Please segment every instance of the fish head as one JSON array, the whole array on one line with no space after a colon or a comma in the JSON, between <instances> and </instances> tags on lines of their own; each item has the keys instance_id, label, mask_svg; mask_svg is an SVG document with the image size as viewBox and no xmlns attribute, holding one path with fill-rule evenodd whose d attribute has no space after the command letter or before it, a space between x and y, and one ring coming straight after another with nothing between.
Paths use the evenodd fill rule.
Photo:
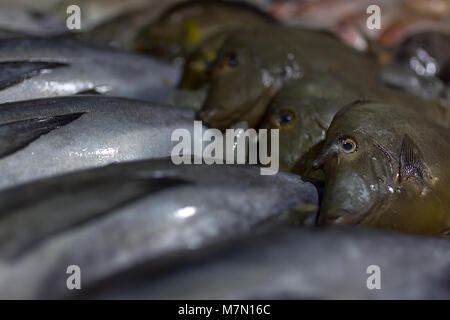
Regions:
<instances>
[{"instance_id":1,"label":"fish head","mask_svg":"<svg viewBox=\"0 0 450 320\"><path fill-rule=\"evenodd\" d=\"M217 58L209 70L210 86L207 98L199 117L209 125L220 129L224 129L242 121L247 122L249 127L255 127L262 119L269 104L285 83L290 80L301 78L302 73L296 64L295 60L291 61L284 49L268 50L263 46L267 46L267 38L262 36L261 32L246 30L248 31L233 32L227 37L219 51Z\"/></svg>"},{"instance_id":2,"label":"fish head","mask_svg":"<svg viewBox=\"0 0 450 320\"><path fill-rule=\"evenodd\" d=\"M325 192L319 218L319 223L328 224L344 224L357 225L362 223L373 213L387 202L387 198L395 192L398 169L397 151L395 146L399 145L392 131L388 130L384 132L380 123L387 123L389 119L389 109L384 110L379 104L359 101L342 108L335 116L327 132L327 137L323 148L313 163L315 169L321 168L325 174Z\"/></svg>"},{"instance_id":3,"label":"fish head","mask_svg":"<svg viewBox=\"0 0 450 320\"><path fill-rule=\"evenodd\" d=\"M260 126L261 128L274 129L279 129L279 146L280 168L286 171L293 171L302 175L308 174L312 173L311 166L311 162L319 150L322 143L325 139L326 135L326 131L336 111L336 101L326 97L324 92L327 88L323 88L317 83L310 82L302 79L299 83L281 90L271 103Z\"/></svg>"}]
</instances>

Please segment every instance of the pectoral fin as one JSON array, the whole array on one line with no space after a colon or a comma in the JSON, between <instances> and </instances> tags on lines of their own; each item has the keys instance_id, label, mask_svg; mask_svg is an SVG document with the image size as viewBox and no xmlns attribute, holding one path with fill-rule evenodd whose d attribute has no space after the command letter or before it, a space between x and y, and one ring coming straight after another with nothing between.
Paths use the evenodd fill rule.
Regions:
<instances>
[{"instance_id":1,"label":"pectoral fin","mask_svg":"<svg viewBox=\"0 0 450 320\"><path fill-rule=\"evenodd\" d=\"M418 147L406 133L402 142L400 157L399 170L399 181L402 185L410 190L413 189L417 192L421 193L427 183L429 175L426 166L424 162L420 151Z\"/></svg>"},{"instance_id":2,"label":"pectoral fin","mask_svg":"<svg viewBox=\"0 0 450 320\"><path fill-rule=\"evenodd\" d=\"M68 124L80 117L84 113L73 113L75 114L58 115L60 116L43 117L17 121L0 125L0 159L14 153L22 149L43 135L48 133L53 130Z\"/></svg>"},{"instance_id":3,"label":"pectoral fin","mask_svg":"<svg viewBox=\"0 0 450 320\"><path fill-rule=\"evenodd\" d=\"M15 61L11 62L0 62L0 91L8 87L21 82L26 79L30 78L38 74L43 70L49 70L60 67L67 66L67 64L54 62L41 62L19 61Z\"/></svg>"}]
</instances>

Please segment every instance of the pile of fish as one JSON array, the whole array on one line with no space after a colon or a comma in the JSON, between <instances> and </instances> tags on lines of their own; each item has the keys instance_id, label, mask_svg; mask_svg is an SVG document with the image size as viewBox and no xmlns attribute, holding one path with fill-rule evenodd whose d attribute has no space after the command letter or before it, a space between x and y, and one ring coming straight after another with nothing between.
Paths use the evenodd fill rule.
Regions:
<instances>
[{"instance_id":1,"label":"pile of fish","mask_svg":"<svg viewBox=\"0 0 450 320\"><path fill-rule=\"evenodd\" d=\"M30 0L6 0L0 6L0 298L5 299L357 299L450 299L450 58L450 4L447 0L375 1L330 1L257 0L245 2L212 0L168 1L144 0L46 0L38 3ZM195 122L202 130L252 129L278 132L279 171L273 175L260 175L265 163L226 164L202 162L197 147L206 143ZM385 25L379 31L364 28L368 5L379 5ZM192 150L180 149L181 165L173 161L179 128L188 135ZM69 30L66 25L70 5L81 10L81 30ZM377 289L369 286L369 269L375 266L381 273ZM71 276L72 269L82 272Z\"/></svg>"}]
</instances>

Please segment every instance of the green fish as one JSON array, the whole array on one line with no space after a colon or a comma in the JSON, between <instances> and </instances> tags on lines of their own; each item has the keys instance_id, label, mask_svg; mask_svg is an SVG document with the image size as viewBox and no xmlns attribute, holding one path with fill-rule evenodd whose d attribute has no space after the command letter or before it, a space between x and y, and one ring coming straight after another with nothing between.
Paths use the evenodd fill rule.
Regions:
<instances>
[{"instance_id":1,"label":"green fish","mask_svg":"<svg viewBox=\"0 0 450 320\"><path fill-rule=\"evenodd\" d=\"M430 121L412 110L392 105L369 102L356 102L345 107L336 114L327 132L326 143L314 163L314 168L322 168L325 174L325 191L318 222L326 224L348 224L390 229L420 234L449 236L450 229L450 132Z\"/></svg>"},{"instance_id":2,"label":"green fish","mask_svg":"<svg viewBox=\"0 0 450 320\"><path fill-rule=\"evenodd\" d=\"M185 57L192 53L203 41L213 34L227 30L234 30L238 29L263 26L268 23L275 23L276 19L260 10L256 7L243 2L231 1L209 1L196 0L178 3L166 10L157 20L142 28L135 40L135 47L137 51L153 55L166 60L184 62Z\"/></svg>"}]
</instances>

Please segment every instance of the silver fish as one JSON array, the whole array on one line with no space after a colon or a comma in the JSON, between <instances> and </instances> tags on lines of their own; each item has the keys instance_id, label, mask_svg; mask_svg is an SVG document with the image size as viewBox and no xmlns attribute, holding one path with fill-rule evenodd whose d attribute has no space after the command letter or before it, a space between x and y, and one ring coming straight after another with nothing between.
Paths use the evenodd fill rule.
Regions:
<instances>
[{"instance_id":1,"label":"silver fish","mask_svg":"<svg viewBox=\"0 0 450 320\"><path fill-rule=\"evenodd\" d=\"M88 46L74 40L58 38L52 39L4 40L0 42L0 103L90 92L160 102L165 102L180 78L181 70L177 67L166 64L147 57L118 51L113 49L104 49Z\"/></svg>"},{"instance_id":2,"label":"silver fish","mask_svg":"<svg viewBox=\"0 0 450 320\"><path fill-rule=\"evenodd\" d=\"M63 33L68 31L65 23L65 19L61 20L51 15L47 15L44 13L39 13L25 6L11 3L4 3L0 3L0 30L5 32L8 31L17 34L25 34L33 36L50 36Z\"/></svg>"},{"instance_id":3,"label":"silver fish","mask_svg":"<svg viewBox=\"0 0 450 320\"><path fill-rule=\"evenodd\" d=\"M450 299L450 242L446 239L427 238L394 233L378 230L348 229L336 227L324 230L298 229L283 229L266 234L247 237L229 244L201 250L176 260L167 261L172 267L145 264L114 279L110 279L91 291L81 292L79 298L122 299L336 299ZM380 277L380 290L369 289L368 283L374 286L377 266Z\"/></svg>"},{"instance_id":4,"label":"silver fish","mask_svg":"<svg viewBox=\"0 0 450 320\"><path fill-rule=\"evenodd\" d=\"M0 194L0 298L44 298L65 297L69 292L66 286L67 275L66 270L69 265L76 265L81 268L83 289L94 286L98 282L150 259L157 264L161 255L180 251L189 253L208 244L223 241L256 229L268 219L277 216L280 211L293 207L316 206L318 201L317 192L313 185L292 174L280 172L272 176L261 176L258 166L238 165L175 165L167 158L116 164L39 181L5 191Z\"/></svg>"},{"instance_id":5,"label":"silver fish","mask_svg":"<svg viewBox=\"0 0 450 320\"><path fill-rule=\"evenodd\" d=\"M172 149L179 141L171 142L171 135L174 130L180 128L189 129L193 138L194 111L150 104L145 102L127 99L98 96L74 96L48 99L42 99L4 104L0 106L0 189L48 176L86 168L105 165L113 162L170 156ZM201 136L195 139L201 140Z\"/></svg>"}]
</instances>

